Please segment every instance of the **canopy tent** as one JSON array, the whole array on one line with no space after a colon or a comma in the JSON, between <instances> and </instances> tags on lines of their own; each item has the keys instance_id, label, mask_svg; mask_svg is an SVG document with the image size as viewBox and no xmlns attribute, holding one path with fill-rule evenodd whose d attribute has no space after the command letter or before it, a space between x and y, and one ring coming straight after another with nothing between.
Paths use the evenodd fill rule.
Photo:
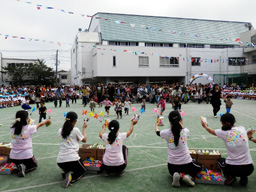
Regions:
<instances>
[{"instance_id":1,"label":"canopy tent","mask_svg":"<svg viewBox=\"0 0 256 192\"><path fill-rule=\"evenodd\" d=\"M203 73L198 73L200 74L197 74L193 76L192 77L189 82L190 82L191 85L196 79L203 78L207 80L208 82L213 83L214 83L213 78L212 77L208 75Z\"/></svg>"}]
</instances>

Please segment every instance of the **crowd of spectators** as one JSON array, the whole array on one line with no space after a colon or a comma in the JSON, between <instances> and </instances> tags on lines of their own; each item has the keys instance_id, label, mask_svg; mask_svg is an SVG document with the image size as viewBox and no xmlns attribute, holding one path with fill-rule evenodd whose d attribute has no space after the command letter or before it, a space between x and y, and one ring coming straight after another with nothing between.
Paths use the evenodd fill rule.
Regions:
<instances>
[{"instance_id":1,"label":"crowd of spectators","mask_svg":"<svg viewBox=\"0 0 256 192\"><path fill-rule=\"evenodd\" d=\"M144 100L150 103L158 103L161 97L163 97L165 101L171 103L176 95L183 103L196 102L200 103L204 102L208 104L210 101L210 91L213 85L209 84L204 85L202 84L195 84L187 85L175 83L176 84L110 84L104 85L98 82L97 85L83 86L82 87L76 86L59 86L55 87L47 86L8 86L2 85L0 88L0 108L11 107L21 105L24 100L29 100L30 105L36 103L38 108L41 100L45 102L54 102L56 108L58 99L61 107L62 100L71 101L76 104L77 99L82 99L82 103L85 107L91 98L98 103L102 102L107 96L111 102L116 98L120 98L123 103L127 97L133 103L140 103ZM256 99L256 89L254 84L248 85L226 84L220 88L224 96L230 95L234 98L252 99Z\"/></svg>"}]
</instances>

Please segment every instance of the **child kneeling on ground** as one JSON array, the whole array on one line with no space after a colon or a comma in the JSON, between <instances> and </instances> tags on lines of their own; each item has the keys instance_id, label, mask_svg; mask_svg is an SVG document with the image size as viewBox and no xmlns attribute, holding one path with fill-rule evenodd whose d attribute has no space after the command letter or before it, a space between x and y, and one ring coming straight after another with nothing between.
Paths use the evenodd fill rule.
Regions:
<instances>
[{"instance_id":1,"label":"child kneeling on ground","mask_svg":"<svg viewBox=\"0 0 256 192\"><path fill-rule=\"evenodd\" d=\"M127 157L128 149L127 147L123 145L123 141L132 134L133 130L133 126L139 121L132 121L130 129L125 133L119 133L119 122L115 120L113 120L109 123L108 127L110 131L110 133L104 133L106 127L105 124L102 127L102 129L100 133L99 132L99 137L104 141L106 145L106 149L103 158L102 171L106 172L105 173L105 176L109 176L110 172L118 175L121 176L124 174L126 166L127 166Z\"/></svg>"},{"instance_id":2,"label":"child kneeling on ground","mask_svg":"<svg viewBox=\"0 0 256 192\"><path fill-rule=\"evenodd\" d=\"M172 187L180 187L180 182L181 178L188 186L195 186L194 179L197 173L202 170L202 166L196 162L192 160L189 151L187 144L187 140L189 136L189 131L187 128L183 128L183 124L180 113L177 111L173 111L169 113L169 119L171 126L171 128L160 131L159 132L158 123L156 123L155 130L156 134L162 138L166 140L168 149L168 168L169 172L173 178Z\"/></svg>"},{"instance_id":3,"label":"child kneeling on ground","mask_svg":"<svg viewBox=\"0 0 256 192\"><path fill-rule=\"evenodd\" d=\"M62 128L59 129L58 133L60 137L60 150L57 159L57 163L60 168L65 172L61 175L63 175L64 180L62 184L63 187L66 188L71 184L79 180L85 175L86 171L85 167L84 167L83 163L78 154L79 148L79 142L83 142L85 143L87 138L85 128L86 130L87 125L84 121L83 128L83 135L80 131L79 128L75 127L75 126L77 122L78 115L74 112L69 112L66 116L66 120Z\"/></svg>"},{"instance_id":4,"label":"child kneeling on ground","mask_svg":"<svg viewBox=\"0 0 256 192\"><path fill-rule=\"evenodd\" d=\"M49 125L52 121L49 119L36 125L29 125L30 120L28 117L28 112L23 110L16 112L16 121L11 128L12 142L12 148L10 154L10 158L12 163L16 164L18 171L18 176L20 177L24 177L27 173L36 169L37 167L37 162L33 155L32 140L32 134L36 133L38 128L44 125Z\"/></svg>"}]
</instances>

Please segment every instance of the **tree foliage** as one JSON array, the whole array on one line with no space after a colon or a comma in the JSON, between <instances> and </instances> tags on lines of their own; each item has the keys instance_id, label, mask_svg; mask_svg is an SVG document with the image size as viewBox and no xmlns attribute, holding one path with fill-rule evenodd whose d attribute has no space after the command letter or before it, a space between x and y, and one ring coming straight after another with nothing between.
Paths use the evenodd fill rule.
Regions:
<instances>
[{"instance_id":1,"label":"tree foliage","mask_svg":"<svg viewBox=\"0 0 256 192\"><path fill-rule=\"evenodd\" d=\"M54 73L53 69L51 68L46 65L44 60L42 60L38 59L35 63L31 63L27 65L22 64L18 64L12 65L5 67L1 68L3 69L2 73L7 74L12 77L12 83L15 84L19 84L24 85L22 84L41 85L53 85L55 80Z\"/></svg>"}]
</instances>

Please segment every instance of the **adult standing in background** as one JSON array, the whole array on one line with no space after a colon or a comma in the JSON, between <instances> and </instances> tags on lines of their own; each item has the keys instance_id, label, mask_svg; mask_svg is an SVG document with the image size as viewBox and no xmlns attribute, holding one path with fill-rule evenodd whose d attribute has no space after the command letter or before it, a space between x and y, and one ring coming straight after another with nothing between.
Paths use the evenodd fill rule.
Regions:
<instances>
[{"instance_id":1,"label":"adult standing in background","mask_svg":"<svg viewBox=\"0 0 256 192\"><path fill-rule=\"evenodd\" d=\"M98 104L99 104L103 101L104 89L100 82L98 82L96 88L97 96L98 100Z\"/></svg>"},{"instance_id":2,"label":"adult standing in background","mask_svg":"<svg viewBox=\"0 0 256 192\"><path fill-rule=\"evenodd\" d=\"M214 117L217 118L217 114L220 109L221 102L220 98L224 97L223 96L220 89L218 84L216 84L213 86L213 90L209 93L211 93L211 105L212 103Z\"/></svg>"},{"instance_id":3,"label":"adult standing in background","mask_svg":"<svg viewBox=\"0 0 256 192\"><path fill-rule=\"evenodd\" d=\"M62 96L64 93L60 86L58 86L58 88L54 91L55 97L55 99L54 104L56 108L57 106L57 102L59 99L59 107L61 107L62 101Z\"/></svg>"}]
</instances>

